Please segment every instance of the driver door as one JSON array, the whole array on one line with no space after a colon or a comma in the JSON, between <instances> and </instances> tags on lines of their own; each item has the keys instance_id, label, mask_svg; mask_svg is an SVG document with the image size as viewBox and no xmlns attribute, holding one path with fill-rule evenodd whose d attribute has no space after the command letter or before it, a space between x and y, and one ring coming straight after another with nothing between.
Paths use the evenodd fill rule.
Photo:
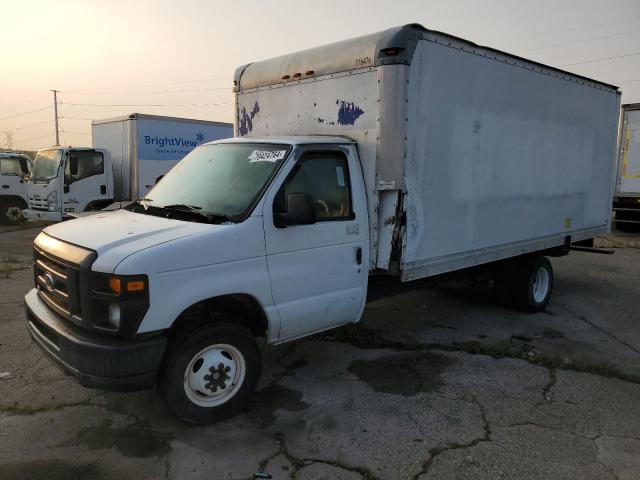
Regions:
<instances>
[{"instance_id":1,"label":"driver door","mask_svg":"<svg viewBox=\"0 0 640 480\"><path fill-rule=\"evenodd\" d=\"M357 320L364 306L368 271L368 226L364 188L354 148L304 149L282 182L267 195L263 214L268 270L270 275L273 298L281 318L280 340L291 339ZM288 194L311 194L316 220L313 224L278 227L273 217L286 208Z\"/></svg>"},{"instance_id":2,"label":"driver door","mask_svg":"<svg viewBox=\"0 0 640 480\"><path fill-rule=\"evenodd\" d=\"M109 198L108 177L105 171L105 155L103 151L87 149L88 150L70 150L66 158L64 174L63 205L63 214L67 212L83 212L91 203L103 201Z\"/></svg>"}]
</instances>

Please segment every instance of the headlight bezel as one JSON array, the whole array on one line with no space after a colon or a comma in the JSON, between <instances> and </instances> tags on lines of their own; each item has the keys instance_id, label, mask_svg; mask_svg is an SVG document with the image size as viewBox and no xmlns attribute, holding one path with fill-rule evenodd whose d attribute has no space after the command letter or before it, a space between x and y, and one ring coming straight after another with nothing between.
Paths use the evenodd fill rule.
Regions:
<instances>
[{"instance_id":1,"label":"headlight bezel","mask_svg":"<svg viewBox=\"0 0 640 480\"><path fill-rule=\"evenodd\" d=\"M91 272L89 289L91 317L91 326L98 331L123 336L130 336L136 333L141 322L149 307L149 284L147 275L120 275ZM119 310L119 323L115 325L109 321L109 314L112 304L117 305ZM138 288L133 291L127 288L130 283L143 288ZM119 291L111 287L117 283L120 287Z\"/></svg>"},{"instance_id":2,"label":"headlight bezel","mask_svg":"<svg viewBox=\"0 0 640 480\"><path fill-rule=\"evenodd\" d=\"M46 199L48 211L56 211L58 208L58 194L57 190L55 190L51 192L46 196Z\"/></svg>"}]
</instances>

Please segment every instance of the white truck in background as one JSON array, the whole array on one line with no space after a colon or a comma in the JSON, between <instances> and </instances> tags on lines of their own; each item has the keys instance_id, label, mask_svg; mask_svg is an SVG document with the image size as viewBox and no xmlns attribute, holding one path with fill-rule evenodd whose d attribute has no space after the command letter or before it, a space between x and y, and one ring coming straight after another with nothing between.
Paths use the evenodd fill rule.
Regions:
<instances>
[{"instance_id":1,"label":"white truck in background","mask_svg":"<svg viewBox=\"0 0 640 480\"><path fill-rule=\"evenodd\" d=\"M640 104L627 104L622 106L621 112L618 172L613 202L613 209L615 213L615 224L618 229L629 231L640 231Z\"/></svg>"},{"instance_id":2,"label":"white truck in background","mask_svg":"<svg viewBox=\"0 0 640 480\"><path fill-rule=\"evenodd\" d=\"M227 138L233 135L233 126L226 123L133 113L127 116L92 121L92 147L53 147L39 151L35 159L33 173L28 185L28 209L24 212L28 218L60 221L81 212L100 210L115 202L131 201L143 197L156 181L196 146L209 141Z\"/></svg>"},{"instance_id":3,"label":"white truck in background","mask_svg":"<svg viewBox=\"0 0 640 480\"><path fill-rule=\"evenodd\" d=\"M548 257L568 254L572 244L609 232L620 94L616 87L543 65L413 24L239 67L235 76L237 138L208 143L193 150L141 199L122 209L48 226L34 241L35 286L24 299L31 338L60 366L87 386L115 390L136 390L157 385L169 409L186 422L208 423L232 416L243 408L257 383L262 368L258 340L275 345L360 320L367 300L400 291L407 282L450 272L482 273L495 279L499 296L509 305L532 313L544 309L551 295L554 274Z\"/></svg>"},{"instance_id":4,"label":"white truck in background","mask_svg":"<svg viewBox=\"0 0 640 480\"><path fill-rule=\"evenodd\" d=\"M27 183L25 179L29 177L32 166L32 159L26 155L14 152L0 152L0 224L13 225L18 224L25 219L21 211L27 207Z\"/></svg>"}]
</instances>

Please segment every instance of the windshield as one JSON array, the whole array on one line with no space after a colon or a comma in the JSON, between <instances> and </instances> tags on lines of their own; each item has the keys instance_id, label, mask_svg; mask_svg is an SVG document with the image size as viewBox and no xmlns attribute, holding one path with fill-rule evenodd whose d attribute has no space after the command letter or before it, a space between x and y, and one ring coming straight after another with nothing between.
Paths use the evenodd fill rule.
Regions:
<instances>
[{"instance_id":1,"label":"windshield","mask_svg":"<svg viewBox=\"0 0 640 480\"><path fill-rule=\"evenodd\" d=\"M62 150L55 149L53 150L43 150L39 151L35 159L31 177L33 181L42 180L50 180L56 177L58 172L58 169L62 155Z\"/></svg>"},{"instance_id":2,"label":"windshield","mask_svg":"<svg viewBox=\"0 0 640 480\"><path fill-rule=\"evenodd\" d=\"M166 175L157 184L139 203L152 209L178 209L195 211L208 217L212 222L213 217L225 220L237 220L247 213L259 196L269 180L286 157L290 149L287 145L248 143L204 145L193 150Z\"/></svg>"}]
</instances>

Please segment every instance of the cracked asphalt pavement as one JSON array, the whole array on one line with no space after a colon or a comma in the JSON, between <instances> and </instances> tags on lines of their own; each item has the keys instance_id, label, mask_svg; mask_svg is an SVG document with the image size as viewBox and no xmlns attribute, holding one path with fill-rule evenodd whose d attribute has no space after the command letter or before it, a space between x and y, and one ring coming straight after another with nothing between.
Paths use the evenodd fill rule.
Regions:
<instances>
[{"instance_id":1,"label":"cracked asphalt pavement","mask_svg":"<svg viewBox=\"0 0 640 480\"><path fill-rule=\"evenodd\" d=\"M246 411L233 419L204 428L183 424L168 413L154 390L123 395L82 388L50 363L31 342L25 328L22 297L31 287L30 244L38 229L0 232L1 272L0 283L0 372L11 372L13 377L0 381L0 479L252 479L255 472L267 472L274 479L528 479L640 479L640 333L638 299L640 288L640 251L612 236L615 255L576 253L552 261L556 273L555 292L546 312L532 315L505 310L493 303L490 287L448 282L370 304L360 325L350 326L288 345L266 349L262 380Z\"/></svg>"}]
</instances>

